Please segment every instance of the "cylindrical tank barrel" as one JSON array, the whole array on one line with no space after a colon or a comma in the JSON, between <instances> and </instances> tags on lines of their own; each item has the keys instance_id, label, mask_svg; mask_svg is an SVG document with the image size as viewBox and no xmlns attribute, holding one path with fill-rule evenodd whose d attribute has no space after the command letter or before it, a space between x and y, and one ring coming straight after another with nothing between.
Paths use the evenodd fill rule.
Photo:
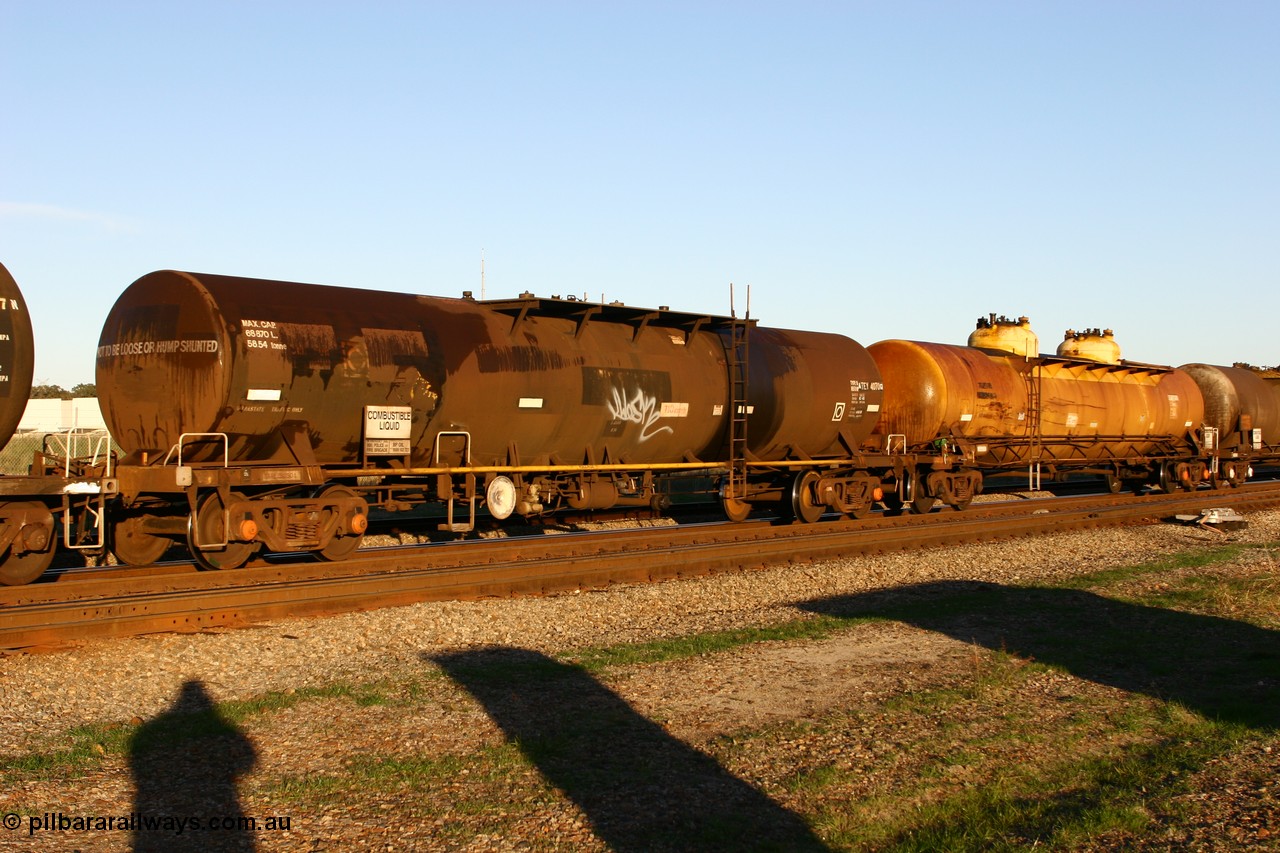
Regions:
<instances>
[{"instance_id":1,"label":"cylindrical tank barrel","mask_svg":"<svg viewBox=\"0 0 1280 853\"><path fill-rule=\"evenodd\" d=\"M905 340L885 340L867 347L881 372L886 389L878 434L904 434L909 444L919 445L944 435L973 436L1022 436L1027 430L1027 384L1024 374L1014 365L1023 363L1023 358L993 355L974 348Z\"/></svg>"},{"instance_id":2,"label":"cylindrical tank barrel","mask_svg":"<svg viewBox=\"0 0 1280 853\"><path fill-rule=\"evenodd\" d=\"M0 263L0 447L4 446L12 436L24 414L32 386L34 359L34 340L32 326L26 303L15 280L6 268Z\"/></svg>"},{"instance_id":3,"label":"cylindrical tank barrel","mask_svg":"<svg viewBox=\"0 0 1280 853\"><path fill-rule=\"evenodd\" d=\"M919 446L941 436L1013 439L1037 437L1046 441L1045 454L1053 455L1053 440L1093 437L1124 439L1128 448L1138 453L1151 448L1158 440L1179 439L1203 422L1203 404L1198 390L1187 374L1168 368L1097 364L1039 357L1027 358L989 353L966 347L892 339L872 344L868 349L882 372L887 390L878 434L906 434L908 443ZM1088 458L1107 456L1113 449L1097 443L1081 442L1070 451Z\"/></svg>"},{"instance_id":4,"label":"cylindrical tank barrel","mask_svg":"<svg viewBox=\"0 0 1280 853\"><path fill-rule=\"evenodd\" d=\"M722 324L663 325L663 312L644 312L556 300L549 311L535 298L496 303L162 270L140 278L121 295L105 323L98 351L97 383L104 416L120 444L130 453L165 453L185 433L225 433L235 462L286 460L301 439L320 465L360 461L366 407L407 407L412 415L411 464L419 468L437 463L437 436L464 433L471 464L578 464L604 461L643 464L724 459L732 404L729 330ZM875 420L879 377L864 348L842 336L753 328L749 340L748 449L757 456L785 449L814 456L834 453L843 440L866 438Z\"/></svg>"},{"instance_id":5,"label":"cylindrical tank barrel","mask_svg":"<svg viewBox=\"0 0 1280 853\"><path fill-rule=\"evenodd\" d=\"M1237 431L1249 432L1260 429L1263 442L1269 445L1280 443L1280 386L1266 380L1267 372L1243 367L1231 367L1192 363L1181 367L1197 384L1204 398L1206 424L1218 429L1222 438Z\"/></svg>"}]
</instances>

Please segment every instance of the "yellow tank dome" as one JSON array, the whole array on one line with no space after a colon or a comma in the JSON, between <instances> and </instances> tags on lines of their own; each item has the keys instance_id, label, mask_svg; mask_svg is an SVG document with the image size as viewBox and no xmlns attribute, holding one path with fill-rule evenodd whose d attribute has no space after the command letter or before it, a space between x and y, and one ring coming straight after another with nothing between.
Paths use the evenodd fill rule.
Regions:
<instances>
[{"instance_id":1,"label":"yellow tank dome","mask_svg":"<svg viewBox=\"0 0 1280 853\"><path fill-rule=\"evenodd\" d=\"M991 350L1027 357L1039 355L1039 344L1038 337L1031 329L1029 319L1023 315L1015 321L1003 316L998 317L993 313L978 319L975 331L969 336L968 346L982 349Z\"/></svg>"},{"instance_id":2,"label":"yellow tank dome","mask_svg":"<svg viewBox=\"0 0 1280 853\"><path fill-rule=\"evenodd\" d=\"M1070 329L1065 332L1063 341L1057 349L1057 355L1064 358L1070 358L1106 364L1119 364L1121 360L1121 349L1114 339L1112 329L1103 330L1095 328L1078 332Z\"/></svg>"}]
</instances>

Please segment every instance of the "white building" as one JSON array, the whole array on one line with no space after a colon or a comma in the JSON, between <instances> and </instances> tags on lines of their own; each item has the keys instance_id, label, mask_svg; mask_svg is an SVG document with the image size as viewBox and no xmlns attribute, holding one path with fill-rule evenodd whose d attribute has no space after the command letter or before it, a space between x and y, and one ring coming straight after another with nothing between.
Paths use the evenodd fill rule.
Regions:
<instances>
[{"instance_id":1,"label":"white building","mask_svg":"<svg viewBox=\"0 0 1280 853\"><path fill-rule=\"evenodd\" d=\"M32 399L27 402L26 408L17 428L17 432L39 432L43 433L64 432L74 428L93 430L104 430L106 426L96 397L66 399Z\"/></svg>"}]
</instances>

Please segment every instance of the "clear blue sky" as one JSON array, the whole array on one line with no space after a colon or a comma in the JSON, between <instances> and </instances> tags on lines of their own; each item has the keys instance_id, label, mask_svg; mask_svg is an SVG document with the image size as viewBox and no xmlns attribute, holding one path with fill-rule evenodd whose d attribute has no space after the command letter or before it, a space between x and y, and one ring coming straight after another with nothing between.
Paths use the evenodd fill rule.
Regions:
<instances>
[{"instance_id":1,"label":"clear blue sky","mask_svg":"<svg viewBox=\"0 0 1280 853\"><path fill-rule=\"evenodd\" d=\"M36 383L91 383L100 324L119 293L141 274L170 268L444 295L479 289L483 252L487 296L572 295L727 314L730 282L752 291L751 315L768 325L842 332L866 344L895 336L962 343L980 314L1029 315L1050 353L1067 327L1113 327L1129 360L1280 363L1280 3L1274 2L604 2L0 2L0 257L26 294L36 330Z\"/></svg>"}]
</instances>

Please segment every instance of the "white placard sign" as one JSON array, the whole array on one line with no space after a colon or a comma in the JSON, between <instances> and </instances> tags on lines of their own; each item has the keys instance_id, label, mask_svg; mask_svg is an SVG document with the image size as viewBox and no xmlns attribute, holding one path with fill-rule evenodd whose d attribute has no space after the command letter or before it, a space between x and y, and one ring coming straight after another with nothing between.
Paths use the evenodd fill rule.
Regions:
<instances>
[{"instance_id":1,"label":"white placard sign","mask_svg":"<svg viewBox=\"0 0 1280 853\"><path fill-rule=\"evenodd\" d=\"M386 406L366 406L364 434L366 455L389 455L404 456L410 454L410 441L412 434L412 410L408 407Z\"/></svg>"}]
</instances>

